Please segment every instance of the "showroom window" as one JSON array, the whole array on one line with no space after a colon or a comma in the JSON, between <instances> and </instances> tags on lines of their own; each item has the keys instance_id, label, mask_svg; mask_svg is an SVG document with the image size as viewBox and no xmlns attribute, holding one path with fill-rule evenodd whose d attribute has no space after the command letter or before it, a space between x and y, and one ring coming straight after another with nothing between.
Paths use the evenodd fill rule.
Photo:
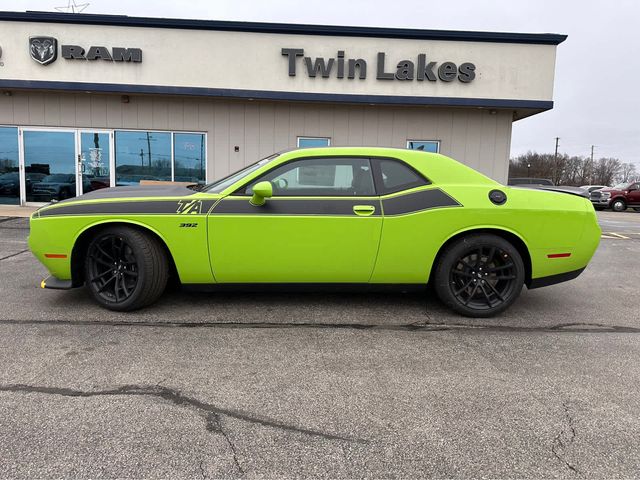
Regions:
<instances>
[{"instance_id":1,"label":"showroom window","mask_svg":"<svg viewBox=\"0 0 640 480\"><path fill-rule=\"evenodd\" d=\"M407 149L418 150L434 153L439 153L440 148L440 142L433 140L407 140Z\"/></svg>"},{"instance_id":2,"label":"showroom window","mask_svg":"<svg viewBox=\"0 0 640 480\"><path fill-rule=\"evenodd\" d=\"M16 127L0 127L0 204L9 204L16 205L20 203L19 155L18 130Z\"/></svg>"},{"instance_id":3,"label":"showroom window","mask_svg":"<svg viewBox=\"0 0 640 480\"><path fill-rule=\"evenodd\" d=\"M185 182L193 182L204 183L206 178L205 137L203 134L189 133L174 133L174 138L173 142L174 150L174 181Z\"/></svg>"},{"instance_id":4,"label":"showroom window","mask_svg":"<svg viewBox=\"0 0 640 480\"><path fill-rule=\"evenodd\" d=\"M116 185L124 185L137 184L142 180L195 182L204 184L206 177L206 144L205 135L200 133L161 132L151 131L130 131L116 130L115 135L115 165Z\"/></svg>"},{"instance_id":5,"label":"showroom window","mask_svg":"<svg viewBox=\"0 0 640 480\"><path fill-rule=\"evenodd\" d=\"M322 147L326 147L330 146L330 137L297 137L297 144L298 148L309 148Z\"/></svg>"}]
</instances>

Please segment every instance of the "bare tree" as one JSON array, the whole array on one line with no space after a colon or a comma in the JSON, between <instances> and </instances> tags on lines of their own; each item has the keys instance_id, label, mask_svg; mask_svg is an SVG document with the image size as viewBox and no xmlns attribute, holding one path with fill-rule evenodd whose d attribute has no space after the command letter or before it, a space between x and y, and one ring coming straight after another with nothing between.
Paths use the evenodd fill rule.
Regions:
<instances>
[{"instance_id":1,"label":"bare tree","mask_svg":"<svg viewBox=\"0 0 640 480\"><path fill-rule=\"evenodd\" d=\"M620 170L619 174L616 180L621 183L625 183L633 181L637 177L636 167L634 163L623 163Z\"/></svg>"},{"instance_id":2,"label":"bare tree","mask_svg":"<svg viewBox=\"0 0 640 480\"><path fill-rule=\"evenodd\" d=\"M565 154L560 154L556 156L552 154L542 154L531 151L510 160L509 177L528 177L552 180L557 185L571 185L578 186L587 184L612 185L621 175L629 180L635 175L637 175L634 164L624 164L614 158L601 158L591 162L590 157L575 156L571 157Z\"/></svg>"}]
</instances>

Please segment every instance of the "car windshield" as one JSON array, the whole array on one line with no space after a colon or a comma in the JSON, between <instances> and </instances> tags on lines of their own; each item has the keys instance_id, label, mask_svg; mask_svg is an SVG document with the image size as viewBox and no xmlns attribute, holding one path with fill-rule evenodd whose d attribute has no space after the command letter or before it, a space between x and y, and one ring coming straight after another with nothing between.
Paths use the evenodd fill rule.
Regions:
<instances>
[{"instance_id":1,"label":"car windshield","mask_svg":"<svg viewBox=\"0 0 640 480\"><path fill-rule=\"evenodd\" d=\"M276 158L280 154L274 154L269 156L230 175L210 184L195 189L210 193L220 193L228 187Z\"/></svg>"}]
</instances>

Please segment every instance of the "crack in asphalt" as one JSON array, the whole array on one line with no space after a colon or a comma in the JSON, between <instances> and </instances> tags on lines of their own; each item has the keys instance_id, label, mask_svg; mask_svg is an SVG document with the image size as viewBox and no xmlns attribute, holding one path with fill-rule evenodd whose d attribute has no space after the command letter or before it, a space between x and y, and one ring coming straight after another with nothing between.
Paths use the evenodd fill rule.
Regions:
<instances>
[{"instance_id":1,"label":"crack in asphalt","mask_svg":"<svg viewBox=\"0 0 640 480\"><path fill-rule=\"evenodd\" d=\"M193 397L183 395L180 391L161 386L125 385L115 389L88 391L69 388L40 386L21 384L0 385L0 392L21 393L33 393L71 397L118 396L147 396L159 398L180 407L190 407L203 414L206 421L205 427L208 431L219 432L226 438L235 456L235 448L225 433L221 430L222 426L219 419L222 415L250 423L286 431L324 439L367 444L368 440L337 435L284 423L265 417L256 416L245 412L222 408L205 402ZM211 414L217 417L218 430L209 428L211 424L209 418Z\"/></svg>"},{"instance_id":2,"label":"crack in asphalt","mask_svg":"<svg viewBox=\"0 0 640 480\"><path fill-rule=\"evenodd\" d=\"M200 460L199 464L199 468L202 479L204 480L208 479L208 476L207 476L203 466L204 462L203 460Z\"/></svg>"},{"instance_id":3,"label":"crack in asphalt","mask_svg":"<svg viewBox=\"0 0 640 480\"><path fill-rule=\"evenodd\" d=\"M12 254L2 257L0 257L0 261L25 253L29 251L29 249L25 249L13 254Z\"/></svg>"},{"instance_id":4,"label":"crack in asphalt","mask_svg":"<svg viewBox=\"0 0 640 480\"><path fill-rule=\"evenodd\" d=\"M238 457L237 452L235 445L231 440L227 432L223 428L221 416L215 413L212 413L207 416L207 423L206 427L208 431L221 434L226 441L231 451L235 466L240 474L243 475L246 473L240 464Z\"/></svg>"},{"instance_id":5,"label":"crack in asphalt","mask_svg":"<svg viewBox=\"0 0 640 480\"><path fill-rule=\"evenodd\" d=\"M573 444L576 437L576 431L573 418L570 413L569 408L566 402L562 402L566 423L566 427L563 427L554 439L552 445L551 450L555 457L569 469L576 474L581 476L581 472L577 468L577 467L565 459L566 452L571 446ZM563 440L564 437L569 437L565 440Z\"/></svg>"},{"instance_id":6,"label":"crack in asphalt","mask_svg":"<svg viewBox=\"0 0 640 480\"><path fill-rule=\"evenodd\" d=\"M211 322L138 321L80 320L51 319L45 320L26 320L0 319L0 325L39 325L131 327L193 328L264 329L342 329L365 330L394 331L424 331L428 332L447 331L480 331L526 333L535 332L558 333L640 333L640 328L634 327L583 322L564 323L547 326L518 326L483 324L466 324L417 322L406 324L336 323L316 323L294 322L288 323L266 322L235 322L231 321Z\"/></svg>"}]
</instances>

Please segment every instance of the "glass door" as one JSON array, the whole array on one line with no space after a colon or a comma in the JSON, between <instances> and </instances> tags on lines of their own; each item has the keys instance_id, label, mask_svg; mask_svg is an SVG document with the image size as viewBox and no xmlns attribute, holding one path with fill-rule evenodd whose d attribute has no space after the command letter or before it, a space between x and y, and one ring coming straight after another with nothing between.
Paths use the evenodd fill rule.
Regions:
<instances>
[{"instance_id":1,"label":"glass door","mask_svg":"<svg viewBox=\"0 0 640 480\"><path fill-rule=\"evenodd\" d=\"M112 144L112 135L110 131L86 130L80 130L77 132L78 164L78 194L88 193L87 192L112 186L111 164L112 162L111 156L113 151Z\"/></svg>"},{"instance_id":2,"label":"glass door","mask_svg":"<svg viewBox=\"0 0 640 480\"><path fill-rule=\"evenodd\" d=\"M76 130L42 129L22 129L23 165L23 175L21 179L21 195L25 202L41 203L62 200L77 196L76 141Z\"/></svg>"}]
</instances>

